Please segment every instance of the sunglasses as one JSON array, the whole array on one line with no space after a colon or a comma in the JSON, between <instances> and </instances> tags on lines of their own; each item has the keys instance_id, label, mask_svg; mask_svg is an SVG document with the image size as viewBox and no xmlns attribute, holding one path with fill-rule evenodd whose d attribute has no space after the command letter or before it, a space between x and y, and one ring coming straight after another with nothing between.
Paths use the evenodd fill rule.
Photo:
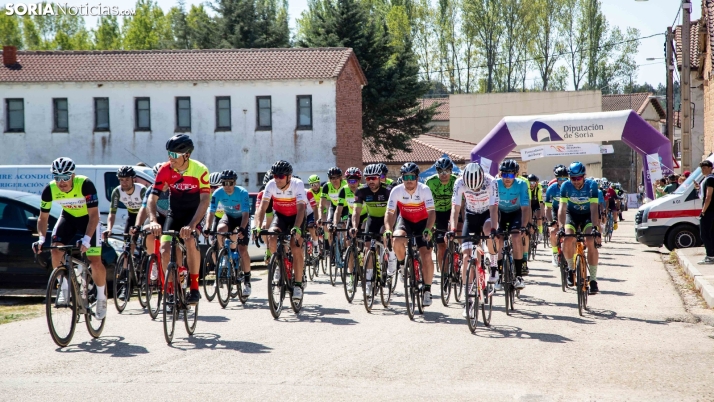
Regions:
<instances>
[{"instance_id":1,"label":"sunglasses","mask_svg":"<svg viewBox=\"0 0 714 402\"><path fill-rule=\"evenodd\" d=\"M584 180L584 176L571 176L570 179L570 181L579 181Z\"/></svg>"},{"instance_id":2,"label":"sunglasses","mask_svg":"<svg viewBox=\"0 0 714 402\"><path fill-rule=\"evenodd\" d=\"M507 173L505 172L501 174L502 178L509 179L515 179L516 175L515 173Z\"/></svg>"},{"instance_id":3,"label":"sunglasses","mask_svg":"<svg viewBox=\"0 0 714 402\"><path fill-rule=\"evenodd\" d=\"M407 175L402 175L403 182L404 181L416 181L417 179L417 175L413 174L405 174Z\"/></svg>"},{"instance_id":4,"label":"sunglasses","mask_svg":"<svg viewBox=\"0 0 714 402\"><path fill-rule=\"evenodd\" d=\"M288 176L284 174L275 174L272 176L276 179L280 179L281 180L286 178Z\"/></svg>"},{"instance_id":5,"label":"sunglasses","mask_svg":"<svg viewBox=\"0 0 714 402\"><path fill-rule=\"evenodd\" d=\"M224 186L234 186L235 184L235 182L233 181L225 181L221 184Z\"/></svg>"},{"instance_id":6,"label":"sunglasses","mask_svg":"<svg viewBox=\"0 0 714 402\"><path fill-rule=\"evenodd\" d=\"M437 173L440 175L446 174L450 174L451 172L451 170L447 169L437 169Z\"/></svg>"},{"instance_id":7,"label":"sunglasses","mask_svg":"<svg viewBox=\"0 0 714 402\"><path fill-rule=\"evenodd\" d=\"M361 181L358 179L349 179L347 180L348 184L357 184Z\"/></svg>"},{"instance_id":8,"label":"sunglasses","mask_svg":"<svg viewBox=\"0 0 714 402\"><path fill-rule=\"evenodd\" d=\"M568 178L557 178L557 181L560 182L564 182L568 180Z\"/></svg>"},{"instance_id":9,"label":"sunglasses","mask_svg":"<svg viewBox=\"0 0 714 402\"><path fill-rule=\"evenodd\" d=\"M71 180L72 174L59 174L57 175L53 175L54 180L57 182L66 182Z\"/></svg>"},{"instance_id":10,"label":"sunglasses","mask_svg":"<svg viewBox=\"0 0 714 402\"><path fill-rule=\"evenodd\" d=\"M376 181L380 180L380 176L367 176L365 177L366 181Z\"/></svg>"},{"instance_id":11,"label":"sunglasses","mask_svg":"<svg viewBox=\"0 0 714 402\"><path fill-rule=\"evenodd\" d=\"M187 154L183 153L171 152L169 150L168 155L170 159L177 159Z\"/></svg>"}]
</instances>

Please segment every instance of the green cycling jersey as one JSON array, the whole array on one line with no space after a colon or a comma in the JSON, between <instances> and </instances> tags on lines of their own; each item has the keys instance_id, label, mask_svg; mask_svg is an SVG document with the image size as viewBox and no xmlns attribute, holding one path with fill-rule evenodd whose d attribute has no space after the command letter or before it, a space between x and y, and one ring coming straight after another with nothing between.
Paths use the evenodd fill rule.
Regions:
<instances>
[{"instance_id":1,"label":"green cycling jersey","mask_svg":"<svg viewBox=\"0 0 714 402\"><path fill-rule=\"evenodd\" d=\"M436 174L426 179L426 184L432 192L432 196L434 200L435 211L440 212L446 212L451 210L452 202L452 198L454 187L457 177L455 174L451 174L447 183L443 185L437 174Z\"/></svg>"}]
</instances>

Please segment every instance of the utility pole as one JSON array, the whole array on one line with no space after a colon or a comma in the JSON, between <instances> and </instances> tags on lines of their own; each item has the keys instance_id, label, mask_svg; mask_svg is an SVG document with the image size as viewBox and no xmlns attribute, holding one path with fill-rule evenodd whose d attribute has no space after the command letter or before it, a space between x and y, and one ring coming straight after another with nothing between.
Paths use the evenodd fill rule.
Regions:
<instances>
[{"instance_id":1,"label":"utility pole","mask_svg":"<svg viewBox=\"0 0 714 402\"><path fill-rule=\"evenodd\" d=\"M674 89L673 76L674 72L673 55L673 36L672 27L667 27L665 46L666 52L665 60L666 58L666 67L667 71L666 80L666 130L667 136L672 145L674 142Z\"/></svg>"},{"instance_id":2,"label":"utility pole","mask_svg":"<svg viewBox=\"0 0 714 402\"><path fill-rule=\"evenodd\" d=\"M691 131L691 92L690 75L691 65L690 44L691 40L690 35L690 22L691 4L690 0L682 0L682 26L681 30L682 42L681 100L681 132L682 154L682 171L692 170L692 154Z\"/></svg>"}]
</instances>

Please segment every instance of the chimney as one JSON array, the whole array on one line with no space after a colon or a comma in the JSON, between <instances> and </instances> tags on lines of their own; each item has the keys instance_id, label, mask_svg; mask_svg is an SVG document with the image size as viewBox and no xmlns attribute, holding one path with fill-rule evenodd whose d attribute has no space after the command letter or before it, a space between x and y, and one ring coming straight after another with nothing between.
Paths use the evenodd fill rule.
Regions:
<instances>
[{"instance_id":1,"label":"chimney","mask_svg":"<svg viewBox=\"0 0 714 402\"><path fill-rule=\"evenodd\" d=\"M17 62L17 48L14 46L3 46L3 64L8 67L15 65Z\"/></svg>"}]
</instances>

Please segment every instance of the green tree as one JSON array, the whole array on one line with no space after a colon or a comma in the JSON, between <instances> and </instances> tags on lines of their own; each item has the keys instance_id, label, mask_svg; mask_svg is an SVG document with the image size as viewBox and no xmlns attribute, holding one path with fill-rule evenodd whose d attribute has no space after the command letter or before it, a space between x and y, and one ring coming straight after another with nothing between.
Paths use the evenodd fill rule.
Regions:
<instances>
[{"instance_id":1,"label":"green tree","mask_svg":"<svg viewBox=\"0 0 714 402\"><path fill-rule=\"evenodd\" d=\"M185 19L188 36L188 43L190 48L199 49L209 49L218 47L217 32L217 23L207 13L203 5L192 5L190 10Z\"/></svg>"},{"instance_id":2,"label":"green tree","mask_svg":"<svg viewBox=\"0 0 714 402\"><path fill-rule=\"evenodd\" d=\"M526 0L504 0L501 4L502 9L503 35L500 51L501 61L498 67L499 91L514 92L527 72L525 62L528 56L528 51L532 44L533 28L531 13L531 3Z\"/></svg>"},{"instance_id":3,"label":"green tree","mask_svg":"<svg viewBox=\"0 0 714 402\"><path fill-rule=\"evenodd\" d=\"M167 14L166 17L169 22L173 36L173 44L170 46L174 49L188 49L192 48L190 41L190 30L187 21L187 15L185 9L185 4L183 0L179 0L176 6L172 7Z\"/></svg>"},{"instance_id":4,"label":"green tree","mask_svg":"<svg viewBox=\"0 0 714 402\"><path fill-rule=\"evenodd\" d=\"M560 17L561 13L570 11L564 9L564 0L533 0L533 6L534 25L536 28L534 38L533 56L535 65L537 66L543 91L548 89L550 79L556 64L560 58L560 54L564 51L564 33L561 26Z\"/></svg>"},{"instance_id":5,"label":"green tree","mask_svg":"<svg viewBox=\"0 0 714 402\"><path fill-rule=\"evenodd\" d=\"M216 0L211 5L212 9L217 12L218 16L217 32L220 39L220 46L226 48L286 47L290 45L290 33L288 25L287 1L271 0Z\"/></svg>"},{"instance_id":6,"label":"green tree","mask_svg":"<svg viewBox=\"0 0 714 402\"><path fill-rule=\"evenodd\" d=\"M18 48L23 48L22 31L19 22L19 18L16 16L7 16L4 12L0 12L0 46L14 46Z\"/></svg>"},{"instance_id":7,"label":"green tree","mask_svg":"<svg viewBox=\"0 0 714 402\"><path fill-rule=\"evenodd\" d=\"M586 57L587 71L586 80L588 89L595 89L598 87L599 69L607 64L605 61L609 56L613 46L609 43L608 34L608 24L606 19L602 12L600 0L584 0L582 11L583 22L587 28L586 39Z\"/></svg>"},{"instance_id":8,"label":"green tree","mask_svg":"<svg viewBox=\"0 0 714 402\"><path fill-rule=\"evenodd\" d=\"M492 92L494 89L494 76L497 64L499 61L499 50L503 33L503 26L502 3L496 0L464 0L464 22L466 29L466 33L469 38L475 39L482 59L485 61L486 75L486 92Z\"/></svg>"},{"instance_id":9,"label":"green tree","mask_svg":"<svg viewBox=\"0 0 714 402\"><path fill-rule=\"evenodd\" d=\"M122 48L121 39L121 32L118 20L116 16L108 15L110 16L103 16L99 17L97 29L94 32L94 48L98 50L114 50Z\"/></svg>"},{"instance_id":10,"label":"green tree","mask_svg":"<svg viewBox=\"0 0 714 402\"><path fill-rule=\"evenodd\" d=\"M567 56L568 66L572 75L572 81L575 91L579 90L587 73L587 49L589 32L591 28L587 23L585 13L586 4L587 0L565 0L564 7L569 11L561 14L561 22L563 30L567 33L565 42L566 44L566 49L570 54Z\"/></svg>"},{"instance_id":11,"label":"green tree","mask_svg":"<svg viewBox=\"0 0 714 402\"><path fill-rule=\"evenodd\" d=\"M423 77L426 81L432 81L435 70L439 68L438 63L437 50L434 39L436 37L435 28L435 11L428 0L417 0L412 6L412 19L410 23L412 30L412 36L413 48L417 58Z\"/></svg>"},{"instance_id":12,"label":"green tree","mask_svg":"<svg viewBox=\"0 0 714 402\"><path fill-rule=\"evenodd\" d=\"M146 50L166 48L170 48L173 40L170 30L171 25L164 15L162 10L154 0L138 0L135 6L135 14L131 17L124 18L124 48L128 50Z\"/></svg>"}]
</instances>

